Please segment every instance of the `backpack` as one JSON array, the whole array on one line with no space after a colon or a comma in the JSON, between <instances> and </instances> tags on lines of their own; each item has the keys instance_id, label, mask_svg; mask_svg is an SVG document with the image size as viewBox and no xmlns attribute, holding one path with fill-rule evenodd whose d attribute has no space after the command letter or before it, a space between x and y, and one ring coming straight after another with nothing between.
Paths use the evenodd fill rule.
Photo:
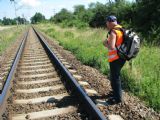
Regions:
<instances>
[{"instance_id":1,"label":"backpack","mask_svg":"<svg viewBox=\"0 0 160 120\"><path fill-rule=\"evenodd\" d=\"M128 61L131 60L131 59L136 57L139 51L140 47L140 39L138 35L134 32L131 30L127 30L123 28L114 28L115 30L119 30L123 32L123 40L122 44L118 47L116 46L118 53L119 57L123 59L128 60Z\"/></svg>"}]
</instances>

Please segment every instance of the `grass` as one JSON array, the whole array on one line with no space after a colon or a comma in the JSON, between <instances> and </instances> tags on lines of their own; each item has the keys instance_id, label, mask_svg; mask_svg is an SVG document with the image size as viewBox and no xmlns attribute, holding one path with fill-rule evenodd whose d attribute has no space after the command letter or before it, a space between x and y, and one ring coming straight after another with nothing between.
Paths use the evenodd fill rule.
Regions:
<instances>
[{"instance_id":1,"label":"grass","mask_svg":"<svg viewBox=\"0 0 160 120\"><path fill-rule=\"evenodd\" d=\"M11 45L13 45L11 44L15 42L17 37L22 31L23 28L24 30L24 26L20 26L19 28L14 27L6 29L0 31L0 55Z\"/></svg>"},{"instance_id":2,"label":"grass","mask_svg":"<svg viewBox=\"0 0 160 120\"><path fill-rule=\"evenodd\" d=\"M160 48L154 46L148 45L142 45L141 48L140 52L136 59L134 59L131 61L126 63L122 71L123 84L123 88L127 91L136 95L142 100L149 106L153 108L157 111L159 111L160 109L160 80L159 82L160 76L160 57L159 52L160 54ZM87 28L83 29L69 28L62 28L53 24L41 24L37 26L44 32L51 37L56 39L64 48L70 51L83 63L90 66L94 67L98 69L103 73L108 75L109 73L109 66L107 60L107 50L102 44L102 40L104 40L106 35L106 31L103 29L95 29Z\"/></svg>"}]
</instances>

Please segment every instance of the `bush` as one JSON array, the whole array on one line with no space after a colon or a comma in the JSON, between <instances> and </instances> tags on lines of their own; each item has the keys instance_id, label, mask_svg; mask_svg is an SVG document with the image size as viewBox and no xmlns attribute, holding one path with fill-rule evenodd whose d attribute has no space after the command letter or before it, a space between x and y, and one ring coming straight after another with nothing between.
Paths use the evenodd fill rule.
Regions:
<instances>
[{"instance_id":1,"label":"bush","mask_svg":"<svg viewBox=\"0 0 160 120\"><path fill-rule=\"evenodd\" d=\"M160 31L160 27L153 27L152 27L150 32L149 30L149 34L148 37L147 42L152 44L153 45L158 45L159 47L160 43L160 33L159 35ZM147 35L143 35L146 36L147 39Z\"/></svg>"}]
</instances>

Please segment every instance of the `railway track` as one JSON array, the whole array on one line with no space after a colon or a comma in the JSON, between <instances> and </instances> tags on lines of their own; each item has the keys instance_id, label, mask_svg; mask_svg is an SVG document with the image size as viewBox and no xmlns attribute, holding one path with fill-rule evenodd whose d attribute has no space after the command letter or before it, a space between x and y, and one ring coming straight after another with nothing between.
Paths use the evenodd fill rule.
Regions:
<instances>
[{"instance_id":1,"label":"railway track","mask_svg":"<svg viewBox=\"0 0 160 120\"><path fill-rule=\"evenodd\" d=\"M82 81L80 76L76 75L76 71L72 69L69 65L60 55L56 55L56 51L52 52L45 41L43 37L34 29L30 28L28 32L25 35L15 59L9 74L6 82L0 95L0 103L2 119L22 120L23 119L36 119L40 120L44 119L48 120L51 119L60 120L58 119L73 120L82 120L80 119L86 120L90 119L91 120L105 120L106 118L100 111L93 102L88 95L93 96L91 95L98 94L94 90L90 88L86 82ZM83 86L83 90L81 86Z\"/></svg>"}]
</instances>

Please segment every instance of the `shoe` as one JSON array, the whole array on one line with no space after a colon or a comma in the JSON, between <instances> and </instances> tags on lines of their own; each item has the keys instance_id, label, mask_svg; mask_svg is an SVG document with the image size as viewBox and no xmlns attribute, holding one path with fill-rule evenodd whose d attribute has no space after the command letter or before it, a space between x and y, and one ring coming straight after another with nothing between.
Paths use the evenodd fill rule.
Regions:
<instances>
[{"instance_id":1,"label":"shoe","mask_svg":"<svg viewBox=\"0 0 160 120\"><path fill-rule=\"evenodd\" d=\"M112 91L110 92L109 93L108 95L107 93L107 97L113 97L114 95Z\"/></svg>"},{"instance_id":2,"label":"shoe","mask_svg":"<svg viewBox=\"0 0 160 120\"><path fill-rule=\"evenodd\" d=\"M121 102L121 100L117 100L113 97L110 97L106 102L107 105L112 105L117 104Z\"/></svg>"}]
</instances>

